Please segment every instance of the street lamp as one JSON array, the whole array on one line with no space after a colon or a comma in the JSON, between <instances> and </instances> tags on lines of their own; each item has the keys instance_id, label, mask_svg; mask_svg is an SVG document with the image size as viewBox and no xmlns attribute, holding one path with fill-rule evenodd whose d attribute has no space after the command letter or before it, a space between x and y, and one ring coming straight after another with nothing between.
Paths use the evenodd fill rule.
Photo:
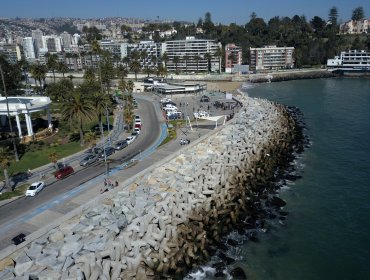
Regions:
<instances>
[{"instance_id":1,"label":"street lamp","mask_svg":"<svg viewBox=\"0 0 370 280\"><path fill-rule=\"evenodd\" d=\"M9 108L9 104L8 99L5 82L3 70L1 64L0 65L0 72L2 80L6 102L7 110L7 116L10 130L13 147L16 161L19 161L19 156L17 150L17 148L14 137L13 129L10 117Z\"/></svg>"}]
</instances>

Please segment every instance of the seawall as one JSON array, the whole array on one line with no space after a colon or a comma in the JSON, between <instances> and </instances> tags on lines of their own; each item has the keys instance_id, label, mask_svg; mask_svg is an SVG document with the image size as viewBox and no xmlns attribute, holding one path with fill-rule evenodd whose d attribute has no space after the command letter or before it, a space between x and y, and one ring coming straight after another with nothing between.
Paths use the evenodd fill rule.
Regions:
<instances>
[{"instance_id":1,"label":"seawall","mask_svg":"<svg viewBox=\"0 0 370 280\"><path fill-rule=\"evenodd\" d=\"M243 106L227 124L158 163L154 166L138 174L125 185L103 195L82 209L80 213L63 222L4 259L10 265L0 275L0 279L11 279L16 276L36 276L40 279L134 279L153 279L159 276L180 276L192 267L206 261L209 255L209 247L217 243L223 235L236 226L240 218L248 215L249 209L248 204L254 192L260 190L272 175L281 157L290 150L295 123L284 107L267 101L240 96Z\"/></svg>"}]
</instances>

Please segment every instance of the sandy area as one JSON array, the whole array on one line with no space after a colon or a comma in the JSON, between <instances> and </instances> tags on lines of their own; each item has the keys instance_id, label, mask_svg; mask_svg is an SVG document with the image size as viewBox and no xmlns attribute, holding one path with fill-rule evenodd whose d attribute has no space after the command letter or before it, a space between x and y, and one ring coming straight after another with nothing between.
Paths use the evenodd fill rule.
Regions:
<instances>
[{"instance_id":1,"label":"sandy area","mask_svg":"<svg viewBox=\"0 0 370 280\"><path fill-rule=\"evenodd\" d=\"M217 82L206 82L207 84L207 90L210 91L219 91L234 92L239 88L240 88L243 83L244 82L234 82L221 81Z\"/></svg>"}]
</instances>

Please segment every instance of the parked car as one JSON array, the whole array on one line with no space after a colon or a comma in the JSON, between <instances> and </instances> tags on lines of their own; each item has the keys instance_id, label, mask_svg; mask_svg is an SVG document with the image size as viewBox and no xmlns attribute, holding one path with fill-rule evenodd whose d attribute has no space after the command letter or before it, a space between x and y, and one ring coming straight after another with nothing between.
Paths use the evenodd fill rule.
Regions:
<instances>
[{"instance_id":1,"label":"parked car","mask_svg":"<svg viewBox=\"0 0 370 280\"><path fill-rule=\"evenodd\" d=\"M113 154L114 152L115 154L115 149L113 147L109 146L107 147L105 147L104 150L100 153L98 157L102 159L102 158L107 157Z\"/></svg>"},{"instance_id":2,"label":"parked car","mask_svg":"<svg viewBox=\"0 0 370 280\"><path fill-rule=\"evenodd\" d=\"M136 137L134 136L129 136L125 139L129 145L130 143L131 145L132 141L133 143Z\"/></svg>"},{"instance_id":3,"label":"parked car","mask_svg":"<svg viewBox=\"0 0 370 280\"><path fill-rule=\"evenodd\" d=\"M141 122L141 120L140 116L136 115L135 116L135 120L140 120Z\"/></svg>"},{"instance_id":4,"label":"parked car","mask_svg":"<svg viewBox=\"0 0 370 280\"><path fill-rule=\"evenodd\" d=\"M200 102L210 102L210 98L208 96L204 95L203 95L200 100Z\"/></svg>"},{"instance_id":5,"label":"parked car","mask_svg":"<svg viewBox=\"0 0 370 280\"><path fill-rule=\"evenodd\" d=\"M176 106L176 103L171 101L166 102L162 103L163 108L164 107L168 107L166 106L168 105Z\"/></svg>"},{"instance_id":6,"label":"parked car","mask_svg":"<svg viewBox=\"0 0 370 280\"><path fill-rule=\"evenodd\" d=\"M134 138L138 137L139 133L135 131L134 130L131 134L131 136L136 137Z\"/></svg>"},{"instance_id":7,"label":"parked car","mask_svg":"<svg viewBox=\"0 0 370 280\"><path fill-rule=\"evenodd\" d=\"M65 166L61 167L58 171L56 171L54 175L57 180L62 179L66 177L74 172L74 169L70 166Z\"/></svg>"},{"instance_id":8,"label":"parked car","mask_svg":"<svg viewBox=\"0 0 370 280\"><path fill-rule=\"evenodd\" d=\"M120 141L119 141L116 143L114 148L117 150L120 150L128 146L128 144L126 140L122 140Z\"/></svg>"},{"instance_id":9,"label":"parked car","mask_svg":"<svg viewBox=\"0 0 370 280\"><path fill-rule=\"evenodd\" d=\"M85 156L80 162L80 166L87 166L97 161L98 159L98 157L94 154L89 154Z\"/></svg>"},{"instance_id":10,"label":"parked car","mask_svg":"<svg viewBox=\"0 0 370 280\"><path fill-rule=\"evenodd\" d=\"M28 189L27 190L25 195L28 196L32 196L32 197L39 193L45 186L45 183L43 181L39 181L39 182L32 183Z\"/></svg>"},{"instance_id":11,"label":"parked car","mask_svg":"<svg viewBox=\"0 0 370 280\"><path fill-rule=\"evenodd\" d=\"M135 127L133 131L137 133L137 135L140 134L141 130L139 129L141 128Z\"/></svg>"},{"instance_id":12,"label":"parked car","mask_svg":"<svg viewBox=\"0 0 370 280\"><path fill-rule=\"evenodd\" d=\"M168 108L177 110L178 109L175 105L169 104L168 103L164 106L162 107L164 108Z\"/></svg>"},{"instance_id":13,"label":"parked car","mask_svg":"<svg viewBox=\"0 0 370 280\"><path fill-rule=\"evenodd\" d=\"M160 101L162 103L169 102L173 101L169 98L162 98Z\"/></svg>"}]
</instances>

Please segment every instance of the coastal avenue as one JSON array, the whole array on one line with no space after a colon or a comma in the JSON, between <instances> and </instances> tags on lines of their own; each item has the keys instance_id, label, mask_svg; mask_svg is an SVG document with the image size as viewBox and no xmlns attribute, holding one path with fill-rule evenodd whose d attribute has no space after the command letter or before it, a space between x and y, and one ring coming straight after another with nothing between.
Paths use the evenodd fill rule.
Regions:
<instances>
[{"instance_id":1,"label":"coastal avenue","mask_svg":"<svg viewBox=\"0 0 370 280\"><path fill-rule=\"evenodd\" d=\"M99 161L97 164L87 167L64 179L48 185L45 189L36 196L31 198L21 198L0 208L0 250L10 245L12 238L20 233L26 234L26 236L58 218L80 206L76 201L77 192L80 185L88 181L92 182L92 186L88 186L80 192L80 194L92 197L99 195L99 188L103 188L103 182L94 178L105 173L105 168L104 161ZM139 99L139 109L136 113L140 115L143 121L143 129L137 140L121 151L118 151L109 158L110 163L109 165L110 169L121 164L124 157L138 152L143 151L152 145L158 137L160 132L160 123L153 103L147 100ZM80 203L83 204L83 198Z\"/></svg>"}]
</instances>

